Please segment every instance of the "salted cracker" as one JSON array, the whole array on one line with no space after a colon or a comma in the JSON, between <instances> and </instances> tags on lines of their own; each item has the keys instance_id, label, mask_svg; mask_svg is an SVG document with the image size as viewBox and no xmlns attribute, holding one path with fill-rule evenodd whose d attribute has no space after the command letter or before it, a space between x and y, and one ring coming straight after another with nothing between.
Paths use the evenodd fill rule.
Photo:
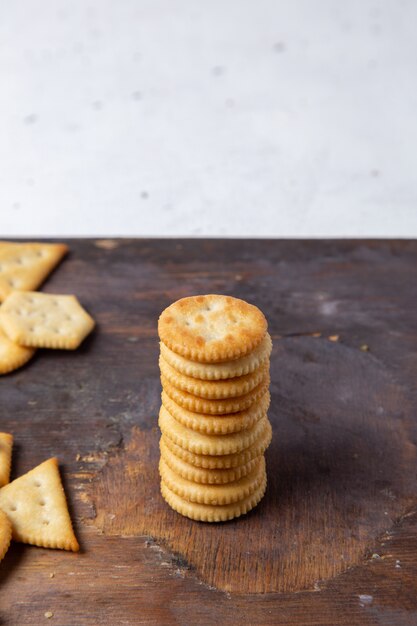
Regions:
<instances>
[{"instance_id":1,"label":"salted cracker","mask_svg":"<svg viewBox=\"0 0 417 626\"><path fill-rule=\"evenodd\" d=\"M260 384L265 378L269 369L269 364L264 364L254 371L246 375L225 380L219 380L213 381L201 380L184 375L176 370L160 355L159 362L160 370L167 380L178 389L185 391L201 398L210 399L224 399L237 397L248 393Z\"/></svg>"},{"instance_id":2,"label":"salted cracker","mask_svg":"<svg viewBox=\"0 0 417 626\"><path fill-rule=\"evenodd\" d=\"M19 243L0 241L0 301L4 300L8 294L15 290L36 290L68 251L67 245L59 243Z\"/></svg>"},{"instance_id":3,"label":"salted cracker","mask_svg":"<svg viewBox=\"0 0 417 626\"><path fill-rule=\"evenodd\" d=\"M35 349L21 346L10 340L0 326L0 375L6 374L19 368L25 364L31 359L35 352Z\"/></svg>"},{"instance_id":4,"label":"salted cracker","mask_svg":"<svg viewBox=\"0 0 417 626\"><path fill-rule=\"evenodd\" d=\"M265 415L252 427L244 431L223 435L209 435L197 432L187 428L173 418L162 404L160 410L158 423L162 433L183 448L195 454L210 455L224 455L235 454L251 446L267 428L268 419Z\"/></svg>"},{"instance_id":5,"label":"salted cracker","mask_svg":"<svg viewBox=\"0 0 417 626\"><path fill-rule=\"evenodd\" d=\"M11 541L12 535L12 526L6 514L0 509L0 561L3 559L9 547Z\"/></svg>"},{"instance_id":6,"label":"salted cracker","mask_svg":"<svg viewBox=\"0 0 417 626\"><path fill-rule=\"evenodd\" d=\"M199 504L187 501L176 494L161 480L161 494L170 507L182 515L197 521L210 522L220 522L227 521L247 513L257 505L264 495L266 488L266 476L255 492L239 502L226 505L213 505Z\"/></svg>"},{"instance_id":7,"label":"salted cracker","mask_svg":"<svg viewBox=\"0 0 417 626\"><path fill-rule=\"evenodd\" d=\"M272 341L269 333L266 333L260 344L251 352L245 356L231 361L220 363L201 363L187 359L171 350L162 342L160 342L160 352L165 361L176 370L184 375L202 380L220 380L238 377L249 374L257 369L268 361L272 350Z\"/></svg>"},{"instance_id":8,"label":"salted cracker","mask_svg":"<svg viewBox=\"0 0 417 626\"><path fill-rule=\"evenodd\" d=\"M58 469L58 462L56 458L51 458L9 484L0 489L0 508L6 513L12 524L13 539L21 542L48 548L58 548L67 550L78 551L79 546L73 531L66 500Z\"/></svg>"},{"instance_id":9,"label":"salted cracker","mask_svg":"<svg viewBox=\"0 0 417 626\"><path fill-rule=\"evenodd\" d=\"M91 332L95 324L94 320L82 307L74 295L55 295L43 293L15 291L8 296L0 309L0 324L10 340L22 346L39 348L76 349L87 335Z\"/></svg>"},{"instance_id":10,"label":"salted cracker","mask_svg":"<svg viewBox=\"0 0 417 626\"><path fill-rule=\"evenodd\" d=\"M170 448L166 444L163 437L161 437L160 444L160 448L161 456L169 467L177 474L190 481L197 483L219 485L236 481L250 473L260 461L260 456L253 459L246 464L231 468L215 469L206 469L193 466L174 454Z\"/></svg>"},{"instance_id":11,"label":"salted cracker","mask_svg":"<svg viewBox=\"0 0 417 626\"><path fill-rule=\"evenodd\" d=\"M175 403L163 390L161 395L162 403L168 411L175 419L186 427L205 434L222 435L245 430L252 426L267 413L270 403L270 394L267 389L258 402L254 403L247 409L233 414L216 416L215 415L196 413L186 409Z\"/></svg>"},{"instance_id":12,"label":"salted cracker","mask_svg":"<svg viewBox=\"0 0 417 626\"><path fill-rule=\"evenodd\" d=\"M267 329L267 323L264 315L257 307L239 299L230 296L209 294L183 298L175 302L163 311L158 321L158 330L161 341L172 351L190 360L206 363L214 363L228 361L242 357L255 349L265 336Z\"/></svg>"},{"instance_id":13,"label":"salted cracker","mask_svg":"<svg viewBox=\"0 0 417 626\"><path fill-rule=\"evenodd\" d=\"M251 446L237 453L224 455L209 455L197 454L183 448L163 433L161 439L166 445L175 455L193 466L206 469L219 469L234 468L246 464L255 458L263 454L271 442L272 436L272 429L268 420L265 430L260 433L258 439L253 442Z\"/></svg>"},{"instance_id":14,"label":"salted cracker","mask_svg":"<svg viewBox=\"0 0 417 626\"><path fill-rule=\"evenodd\" d=\"M13 441L13 436L8 433L4 433L0 432L0 488L9 483L11 466L12 451Z\"/></svg>"},{"instance_id":15,"label":"salted cracker","mask_svg":"<svg viewBox=\"0 0 417 626\"><path fill-rule=\"evenodd\" d=\"M246 394L237 397L224 399L204 399L179 389L169 382L167 378L161 373L161 380L162 386L167 395L178 404L188 410L198 413L217 415L236 413L245 410L260 399L268 389L270 381L269 370L266 370L263 380L252 390Z\"/></svg>"}]
</instances>

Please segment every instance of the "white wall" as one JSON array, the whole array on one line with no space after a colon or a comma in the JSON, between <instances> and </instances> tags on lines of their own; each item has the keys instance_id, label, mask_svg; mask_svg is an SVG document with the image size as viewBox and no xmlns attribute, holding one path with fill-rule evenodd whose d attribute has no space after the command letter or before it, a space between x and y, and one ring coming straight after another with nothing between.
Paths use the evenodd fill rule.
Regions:
<instances>
[{"instance_id":1,"label":"white wall","mask_svg":"<svg viewBox=\"0 0 417 626\"><path fill-rule=\"evenodd\" d=\"M413 0L209 0L13 0L0 7L0 235L98 235L417 236L417 3Z\"/></svg>"}]
</instances>

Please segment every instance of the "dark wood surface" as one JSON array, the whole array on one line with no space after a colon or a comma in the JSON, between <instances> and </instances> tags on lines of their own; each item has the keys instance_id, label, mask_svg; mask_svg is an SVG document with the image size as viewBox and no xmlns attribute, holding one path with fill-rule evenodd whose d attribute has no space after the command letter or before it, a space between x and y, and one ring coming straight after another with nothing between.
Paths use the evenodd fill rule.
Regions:
<instances>
[{"instance_id":1,"label":"dark wood surface","mask_svg":"<svg viewBox=\"0 0 417 626\"><path fill-rule=\"evenodd\" d=\"M53 455L58 455L76 531L83 551L73 554L14 544L0 566L0 624L174 624L385 625L417 624L417 242L402 241L72 240L70 255L43 286L44 292L75 293L99 323L96 331L77 352L39 351L31 363L18 372L0 379L0 429L14 434L13 478ZM156 322L162 309L177 298L194 293L234 294L257 304L266 314L274 344L271 360L273 441L267 454L268 490L263 502L248 516L226 524L205 525L182 518L167 507L159 495L157 418L160 399Z\"/></svg>"}]
</instances>

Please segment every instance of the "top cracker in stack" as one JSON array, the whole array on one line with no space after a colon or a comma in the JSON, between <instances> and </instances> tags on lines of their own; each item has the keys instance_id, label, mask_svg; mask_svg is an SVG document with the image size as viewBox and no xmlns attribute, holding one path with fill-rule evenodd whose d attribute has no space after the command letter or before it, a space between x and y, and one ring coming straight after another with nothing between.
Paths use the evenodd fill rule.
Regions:
<instances>
[{"instance_id":1,"label":"top cracker in stack","mask_svg":"<svg viewBox=\"0 0 417 626\"><path fill-rule=\"evenodd\" d=\"M242 300L223 295L201 295L182 299L169 306L160 316L158 327L161 343L160 366L163 391L159 423L162 433L160 470L162 495L171 507L190 518L205 521L224 521L247 512L257 504L264 494L266 486L265 462L263 454L271 439L271 428L267 416L270 399L269 390L269 361L272 345L264 315L258 308Z\"/></svg>"}]
</instances>

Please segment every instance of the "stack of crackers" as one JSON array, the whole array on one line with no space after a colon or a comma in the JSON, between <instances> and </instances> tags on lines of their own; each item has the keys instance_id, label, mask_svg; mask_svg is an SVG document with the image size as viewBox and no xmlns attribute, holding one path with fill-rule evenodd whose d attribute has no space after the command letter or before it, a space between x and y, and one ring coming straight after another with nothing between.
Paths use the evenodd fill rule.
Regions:
<instances>
[{"instance_id":1,"label":"stack of crackers","mask_svg":"<svg viewBox=\"0 0 417 626\"><path fill-rule=\"evenodd\" d=\"M267 414L270 402L269 385L269 361L272 345L264 315L258 308L242 300L223 295L203 295L180 299L164 310L159 320L161 382L163 387L159 423L162 434L160 442L161 457L159 466L162 496L173 509L191 519L210 522L226 521L246 513L260 502L266 488L266 475L264 453L271 440L271 427Z\"/></svg>"}]
</instances>

